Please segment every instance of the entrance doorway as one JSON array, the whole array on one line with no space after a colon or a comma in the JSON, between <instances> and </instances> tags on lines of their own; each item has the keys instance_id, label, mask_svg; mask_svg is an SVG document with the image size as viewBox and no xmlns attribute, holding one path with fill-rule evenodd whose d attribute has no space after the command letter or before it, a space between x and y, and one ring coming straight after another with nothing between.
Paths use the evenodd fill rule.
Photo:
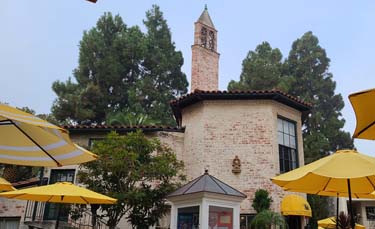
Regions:
<instances>
[{"instance_id":1,"label":"entrance doorway","mask_svg":"<svg viewBox=\"0 0 375 229\"><path fill-rule=\"evenodd\" d=\"M288 225L288 228L291 229L300 229L302 228L301 221L301 217L299 216L286 216L286 221Z\"/></svg>"}]
</instances>

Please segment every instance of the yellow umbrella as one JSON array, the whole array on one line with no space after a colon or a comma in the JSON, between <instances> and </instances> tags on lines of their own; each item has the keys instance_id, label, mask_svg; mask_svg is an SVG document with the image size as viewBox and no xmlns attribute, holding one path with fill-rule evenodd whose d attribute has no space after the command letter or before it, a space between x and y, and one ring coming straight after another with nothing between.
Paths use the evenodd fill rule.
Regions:
<instances>
[{"instance_id":1,"label":"yellow umbrella","mask_svg":"<svg viewBox=\"0 0 375 229\"><path fill-rule=\"evenodd\" d=\"M91 161L96 159L96 155L74 144L70 139L67 131L35 116L6 105L0 103L0 163L33 166L59 166L77 164Z\"/></svg>"},{"instance_id":2,"label":"yellow umbrella","mask_svg":"<svg viewBox=\"0 0 375 229\"><path fill-rule=\"evenodd\" d=\"M357 122L355 131L353 135L354 138L369 139L375 139L375 108L374 104L375 96L375 89L371 89L369 90L363 91L355 93L349 95L349 99L352 105L355 112Z\"/></svg>"},{"instance_id":3,"label":"yellow umbrella","mask_svg":"<svg viewBox=\"0 0 375 229\"><path fill-rule=\"evenodd\" d=\"M338 196L349 196L349 208L351 217L353 220L353 215L351 207L352 192L355 197L369 196L375 189L375 158L359 153L353 150L341 150L331 155L291 171L272 178L273 182L288 191L300 192L312 194Z\"/></svg>"},{"instance_id":4,"label":"yellow umbrella","mask_svg":"<svg viewBox=\"0 0 375 229\"><path fill-rule=\"evenodd\" d=\"M306 199L300 196L291 194L290 195L286 195L283 199L280 206L281 210L281 214L285 216L289 215L296 216L304 216L311 217L312 215L311 208L309 204Z\"/></svg>"},{"instance_id":5,"label":"yellow umbrella","mask_svg":"<svg viewBox=\"0 0 375 229\"><path fill-rule=\"evenodd\" d=\"M0 178L0 191L11 191L16 190L12 185L12 184L3 178Z\"/></svg>"},{"instance_id":6,"label":"yellow umbrella","mask_svg":"<svg viewBox=\"0 0 375 229\"><path fill-rule=\"evenodd\" d=\"M51 185L41 186L25 189L13 191L8 192L0 193L0 197L12 198L13 199L28 200L45 202L60 203L92 204L114 204L118 201L116 199L103 195L81 187L76 186L69 182L59 182ZM59 216L60 206L59 204L57 216L58 216L56 223L55 228L58 228L59 222Z\"/></svg>"},{"instance_id":7,"label":"yellow umbrella","mask_svg":"<svg viewBox=\"0 0 375 229\"><path fill-rule=\"evenodd\" d=\"M13 191L8 192L0 193L0 197L12 198L13 199L28 200L45 202L62 203L90 204L114 204L117 200L113 198L103 195L81 187L75 185L69 182L57 182L57 183L49 185L30 188Z\"/></svg>"},{"instance_id":8,"label":"yellow umbrella","mask_svg":"<svg viewBox=\"0 0 375 229\"><path fill-rule=\"evenodd\" d=\"M318 226L322 228L328 229L332 229L336 228L336 221L335 217L328 217L330 218L323 219L318 221ZM365 229L365 226L364 226L360 224L355 224L355 229Z\"/></svg>"}]
</instances>

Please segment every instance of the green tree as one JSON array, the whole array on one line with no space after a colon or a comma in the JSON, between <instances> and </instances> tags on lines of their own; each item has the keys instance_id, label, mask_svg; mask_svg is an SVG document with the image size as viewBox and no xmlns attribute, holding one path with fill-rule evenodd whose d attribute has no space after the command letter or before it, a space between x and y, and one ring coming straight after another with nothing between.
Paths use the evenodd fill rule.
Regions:
<instances>
[{"instance_id":1,"label":"green tree","mask_svg":"<svg viewBox=\"0 0 375 229\"><path fill-rule=\"evenodd\" d=\"M242 63L242 72L240 76L240 80L238 82L231 80L228 86L228 90L268 90L276 88L285 88L284 83L287 77L282 77L283 68L282 55L279 49L273 49L268 42L263 42L262 44L258 45L254 51L249 51Z\"/></svg>"},{"instance_id":2,"label":"green tree","mask_svg":"<svg viewBox=\"0 0 375 229\"><path fill-rule=\"evenodd\" d=\"M329 197L322 196L316 195L307 195L307 199L312 210L312 216L310 220L309 219L309 223L312 227L313 228L317 228L318 226L317 221L321 219L327 218L329 215L329 210L328 212L329 206Z\"/></svg>"},{"instance_id":3,"label":"green tree","mask_svg":"<svg viewBox=\"0 0 375 229\"><path fill-rule=\"evenodd\" d=\"M145 114L146 112L153 120L159 120L165 124L175 124L169 102L173 99L186 93L187 91L188 82L186 76L181 70L184 60L181 52L176 50L175 44L172 40L171 33L163 14L157 5L153 5L152 9L146 12L146 18L143 22L147 29L146 40L146 47L145 59L143 65L145 68L145 73L141 81L138 82L139 93L146 99L138 102L142 105Z\"/></svg>"},{"instance_id":4,"label":"green tree","mask_svg":"<svg viewBox=\"0 0 375 229\"><path fill-rule=\"evenodd\" d=\"M132 88L135 84L135 80L140 77L140 65L143 60L144 50L144 35L137 26L128 28L124 23L119 15L114 16L110 13L105 13L98 21L95 27L85 32L79 46L79 65L73 72L74 82L70 79L65 82L57 81L53 83L52 88L58 97L53 104L52 111L59 120L67 120L80 123L89 122L102 123L108 111L113 112L125 108L129 102L129 94Z\"/></svg>"},{"instance_id":5,"label":"green tree","mask_svg":"<svg viewBox=\"0 0 375 229\"><path fill-rule=\"evenodd\" d=\"M253 200L252 206L257 213L259 213L265 210L269 210L270 208L270 206L273 200L272 199L269 195L268 191L263 189L259 189L255 192L255 196Z\"/></svg>"},{"instance_id":6,"label":"green tree","mask_svg":"<svg viewBox=\"0 0 375 229\"><path fill-rule=\"evenodd\" d=\"M311 113L304 122L305 127L303 131L304 143L305 162L309 163L339 149L348 148L354 148L353 142L349 133L342 130L345 123L341 111L345 105L341 94L335 94L336 83L333 79L333 75L329 71L329 64L330 60L327 56L325 51L319 44L318 38L311 33L313 32L307 32L301 38L296 40L293 44L286 63L288 75L292 75L296 80L290 87L288 93L298 97L313 105Z\"/></svg>"},{"instance_id":7,"label":"green tree","mask_svg":"<svg viewBox=\"0 0 375 229\"><path fill-rule=\"evenodd\" d=\"M269 211L271 210L264 210L260 212L254 217L254 218L251 223L251 228L260 229L260 228L264 229L269 228L269 229L274 228L287 228L287 226L284 218L280 213Z\"/></svg>"},{"instance_id":8,"label":"green tree","mask_svg":"<svg viewBox=\"0 0 375 229\"><path fill-rule=\"evenodd\" d=\"M135 227L140 228L146 228L153 225L168 211L168 207L165 203L165 199L166 195L176 189L179 184L177 181L185 179L181 172L183 168L183 163L177 160L175 155L168 146L163 145L156 139L149 139L144 136L140 131L121 136L115 133L111 133L103 140L95 142L92 151L99 156L98 160L84 164L78 175L80 181L87 185L89 189L105 194L118 199L117 205L101 205L101 208L99 217L105 217L108 221L108 227L113 228L117 225L121 218L125 216L130 223Z\"/></svg>"},{"instance_id":9,"label":"green tree","mask_svg":"<svg viewBox=\"0 0 375 229\"><path fill-rule=\"evenodd\" d=\"M147 29L147 33L143 33L137 26L127 27L119 15L114 16L110 13L105 13L98 21L96 26L83 34L83 38L80 42L79 59L79 65L73 72L74 81L70 79L65 82L55 81L52 87L57 96L52 108L52 112L59 121L67 120L73 123L103 123L108 115L128 109L137 114L147 114L152 120L159 120L164 124L173 124L173 117L169 105L169 101L177 96L187 92L187 84L186 75L180 71L183 61L181 52L175 50L175 46L171 39L170 31L159 7L155 6L146 13L146 19L144 23Z\"/></svg>"}]
</instances>

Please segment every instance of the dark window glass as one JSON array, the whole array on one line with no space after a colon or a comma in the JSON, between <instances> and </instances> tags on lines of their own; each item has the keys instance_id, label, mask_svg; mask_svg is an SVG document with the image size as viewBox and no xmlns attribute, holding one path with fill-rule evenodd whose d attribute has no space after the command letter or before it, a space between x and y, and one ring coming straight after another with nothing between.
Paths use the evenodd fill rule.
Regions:
<instances>
[{"instance_id":1,"label":"dark window glass","mask_svg":"<svg viewBox=\"0 0 375 229\"><path fill-rule=\"evenodd\" d=\"M241 214L240 217L240 229L250 229L251 227L251 222L255 216L256 215L250 214Z\"/></svg>"},{"instance_id":2,"label":"dark window glass","mask_svg":"<svg viewBox=\"0 0 375 229\"><path fill-rule=\"evenodd\" d=\"M278 134L279 154L280 172L283 173L294 169L299 166L298 161L297 141L296 136L296 126L295 122L289 121L278 117Z\"/></svg>"},{"instance_id":3,"label":"dark window glass","mask_svg":"<svg viewBox=\"0 0 375 229\"><path fill-rule=\"evenodd\" d=\"M375 219L375 206L366 206L366 215L368 220L374 221Z\"/></svg>"}]
</instances>

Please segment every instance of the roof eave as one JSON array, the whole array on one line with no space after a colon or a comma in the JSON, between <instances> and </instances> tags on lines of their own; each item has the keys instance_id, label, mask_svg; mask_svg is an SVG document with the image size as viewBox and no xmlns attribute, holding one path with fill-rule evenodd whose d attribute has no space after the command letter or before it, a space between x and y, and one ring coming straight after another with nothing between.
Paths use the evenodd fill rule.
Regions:
<instances>
[{"instance_id":1,"label":"roof eave","mask_svg":"<svg viewBox=\"0 0 375 229\"><path fill-rule=\"evenodd\" d=\"M222 91L212 92L196 91L171 102L170 104L176 120L178 126L182 126L182 109L200 101L209 100L258 100L262 99L269 100L273 100L281 103L291 107L297 110L301 111L303 120L307 115L311 109L311 105L306 103L301 102L284 93L277 91L264 92L260 93L255 91L253 92L242 92Z\"/></svg>"}]
</instances>

